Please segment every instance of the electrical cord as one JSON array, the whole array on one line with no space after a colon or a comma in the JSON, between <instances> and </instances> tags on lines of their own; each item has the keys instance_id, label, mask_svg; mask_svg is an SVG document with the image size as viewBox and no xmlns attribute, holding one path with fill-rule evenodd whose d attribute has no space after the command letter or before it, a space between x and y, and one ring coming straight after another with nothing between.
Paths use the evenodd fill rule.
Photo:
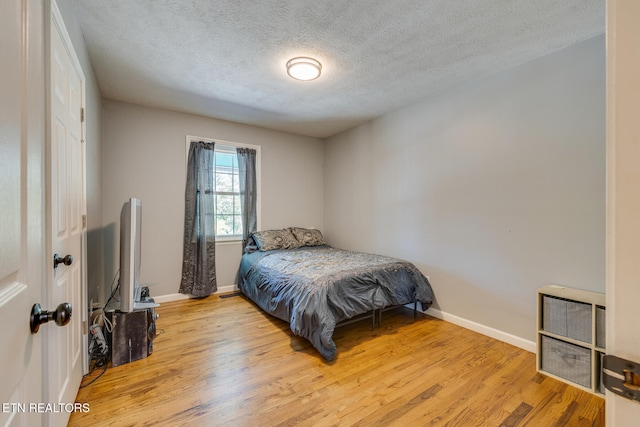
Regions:
<instances>
[{"instance_id":1,"label":"electrical cord","mask_svg":"<svg viewBox=\"0 0 640 427\"><path fill-rule=\"evenodd\" d=\"M94 378L86 384L81 384L79 388L83 388L93 383L98 379L106 372L108 365L108 359L106 355L104 355L97 359L96 358L93 365L90 370L87 374L83 376L83 380L92 374L96 368L103 367L102 371Z\"/></svg>"},{"instance_id":2,"label":"electrical cord","mask_svg":"<svg viewBox=\"0 0 640 427\"><path fill-rule=\"evenodd\" d=\"M112 331L112 324L110 320L105 316L105 310L118 291L120 285L118 284L114 289L113 285L116 281L119 276L119 270L114 277L111 283L111 293L105 304L100 308L96 310L96 314L93 323L101 324L104 323L106 330L111 333Z\"/></svg>"},{"instance_id":3,"label":"electrical cord","mask_svg":"<svg viewBox=\"0 0 640 427\"><path fill-rule=\"evenodd\" d=\"M107 316L105 316L104 308L100 308L100 309L95 310L95 314L93 322L95 324L104 324L104 328L110 333L112 332L112 323Z\"/></svg>"},{"instance_id":4,"label":"electrical cord","mask_svg":"<svg viewBox=\"0 0 640 427\"><path fill-rule=\"evenodd\" d=\"M88 373L83 376L82 380L88 377L98 368L102 368L102 370L97 376L87 383L80 386L81 389L93 383L105 373L108 367L109 358L107 345L101 332L94 334L92 330L91 336L91 340L88 351L92 365ZM92 327L100 328L100 324L104 323L105 328L110 334L112 331L112 324L105 314L105 309L114 297L119 289L119 282L114 289L114 284L119 277L119 271L115 274L111 284L111 293L105 304L101 308L97 309L98 313L96 313ZM99 339L96 335L100 335Z\"/></svg>"},{"instance_id":5,"label":"electrical cord","mask_svg":"<svg viewBox=\"0 0 640 427\"><path fill-rule=\"evenodd\" d=\"M109 297L103 307L103 309L107 307L110 302L115 296L120 286L119 279L119 275L120 271L118 270L115 275L114 278L111 283L110 287L111 289L111 293ZM118 283L114 289L114 284L116 281L116 279L118 279Z\"/></svg>"},{"instance_id":6,"label":"electrical cord","mask_svg":"<svg viewBox=\"0 0 640 427\"><path fill-rule=\"evenodd\" d=\"M108 366L108 348L101 331L99 325L95 324L90 328L91 334L91 342L89 346L89 355L93 363L89 373L83 376L83 380L94 372L95 368L103 368L99 375L86 384L81 385L80 388L86 387L94 382L104 374Z\"/></svg>"}]
</instances>

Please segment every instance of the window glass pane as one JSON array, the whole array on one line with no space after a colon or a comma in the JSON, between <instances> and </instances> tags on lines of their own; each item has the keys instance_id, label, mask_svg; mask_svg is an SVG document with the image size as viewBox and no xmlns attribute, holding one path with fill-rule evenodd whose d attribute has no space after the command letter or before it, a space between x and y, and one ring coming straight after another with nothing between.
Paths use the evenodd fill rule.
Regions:
<instances>
[{"instance_id":1,"label":"window glass pane","mask_svg":"<svg viewBox=\"0 0 640 427\"><path fill-rule=\"evenodd\" d=\"M222 173L217 171L215 176L216 188L216 192L234 192L234 186L233 179L234 175L227 173Z\"/></svg>"},{"instance_id":2,"label":"window glass pane","mask_svg":"<svg viewBox=\"0 0 640 427\"><path fill-rule=\"evenodd\" d=\"M240 187L239 182L239 175L237 169L233 172L237 172L233 174L233 187L235 192L239 192Z\"/></svg>"},{"instance_id":3,"label":"window glass pane","mask_svg":"<svg viewBox=\"0 0 640 427\"><path fill-rule=\"evenodd\" d=\"M222 236L229 235L233 235L233 229L234 215L218 215L216 223L216 235Z\"/></svg>"},{"instance_id":4,"label":"window glass pane","mask_svg":"<svg viewBox=\"0 0 640 427\"><path fill-rule=\"evenodd\" d=\"M215 160L216 168L225 168L225 167L229 169L233 168L234 164L234 159L236 156L236 154L220 152L215 152Z\"/></svg>"},{"instance_id":5,"label":"window glass pane","mask_svg":"<svg viewBox=\"0 0 640 427\"><path fill-rule=\"evenodd\" d=\"M243 231L242 230L242 216L240 215L234 215L234 234L238 235L242 235Z\"/></svg>"},{"instance_id":6,"label":"window glass pane","mask_svg":"<svg viewBox=\"0 0 640 427\"><path fill-rule=\"evenodd\" d=\"M225 215L234 214L234 195L216 195L216 210L218 215Z\"/></svg>"},{"instance_id":7,"label":"window glass pane","mask_svg":"<svg viewBox=\"0 0 640 427\"><path fill-rule=\"evenodd\" d=\"M239 196L234 196L234 213L238 215L241 215L242 213L241 200Z\"/></svg>"}]
</instances>

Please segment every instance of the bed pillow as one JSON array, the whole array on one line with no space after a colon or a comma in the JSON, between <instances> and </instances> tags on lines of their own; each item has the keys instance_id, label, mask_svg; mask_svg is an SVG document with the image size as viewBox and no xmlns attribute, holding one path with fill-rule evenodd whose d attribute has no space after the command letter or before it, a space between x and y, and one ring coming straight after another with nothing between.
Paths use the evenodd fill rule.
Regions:
<instances>
[{"instance_id":1,"label":"bed pillow","mask_svg":"<svg viewBox=\"0 0 640 427\"><path fill-rule=\"evenodd\" d=\"M252 233L252 236L257 246L260 251L266 251L280 249L293 249L302 246L292 233L290 229L281 229L277 230L265 230Z\"/></svg>"},{"instance_id":2,"label":"bed pillow","mask_svg":"<svg viewBox=\"0 0 640 427\"><path fill-rule=\"evenodd\" d=\"M297 227L292 227L291 230L292 233L298 241L301 246L315 246L326 245L322 233L317 229L309 229Z\"/></svg>"}]
</instances>

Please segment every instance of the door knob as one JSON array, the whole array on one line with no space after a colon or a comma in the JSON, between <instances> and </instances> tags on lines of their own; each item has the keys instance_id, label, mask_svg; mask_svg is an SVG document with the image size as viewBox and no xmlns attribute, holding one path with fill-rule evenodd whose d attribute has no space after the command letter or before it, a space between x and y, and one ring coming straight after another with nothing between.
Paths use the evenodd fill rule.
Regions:
<instances>
[{"instance_id":1,"label":"door knob","mask_svg":"<svg viewBox=\"0 0 640 427\"><path fill-rule=\"evenodd\" d=\"M63 326L69 323L72 313L72 306L68 303L61 303L55 311L50 311L42 310L40 304L36 303L32 307L30 319L30 325L31 333L34 334L38 332L39 326L52 320L59 326Z\"/></svg>"},{"instance_id":2,"label":"door knob","mask_svg":"<svg viewBox=\"0 0 640 427\"><path fill-rule=\"evenodd\" d=\"M54 269L61 263L67 266L71 265L73 261L73 257L69 254L62 258L57 254L54 254Z\"/></svg>"}]
</instances>

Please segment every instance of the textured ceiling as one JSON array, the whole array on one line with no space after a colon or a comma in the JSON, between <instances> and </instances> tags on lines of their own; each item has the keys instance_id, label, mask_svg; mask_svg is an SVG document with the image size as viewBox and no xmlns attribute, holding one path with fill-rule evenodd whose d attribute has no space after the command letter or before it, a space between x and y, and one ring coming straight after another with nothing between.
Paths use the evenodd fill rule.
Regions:
<instances>
[{"instance_id":1,"label":"textured ceiling","mask_svg":"<svg viewBox=\"0 0 640 427\"><path fill-rule=\"evenodd\" d=\"M106 98L230 120L300 134L324 138L389 112L416 103L441 90L495 73L603 33L605 29L605 0L212 0L74 0L77 12L102 95ZM293 56L312 56L323 63L323 72L319 79L308 82L295 81L286 75L285 64Z\"/></svg>"}]
</instances>

